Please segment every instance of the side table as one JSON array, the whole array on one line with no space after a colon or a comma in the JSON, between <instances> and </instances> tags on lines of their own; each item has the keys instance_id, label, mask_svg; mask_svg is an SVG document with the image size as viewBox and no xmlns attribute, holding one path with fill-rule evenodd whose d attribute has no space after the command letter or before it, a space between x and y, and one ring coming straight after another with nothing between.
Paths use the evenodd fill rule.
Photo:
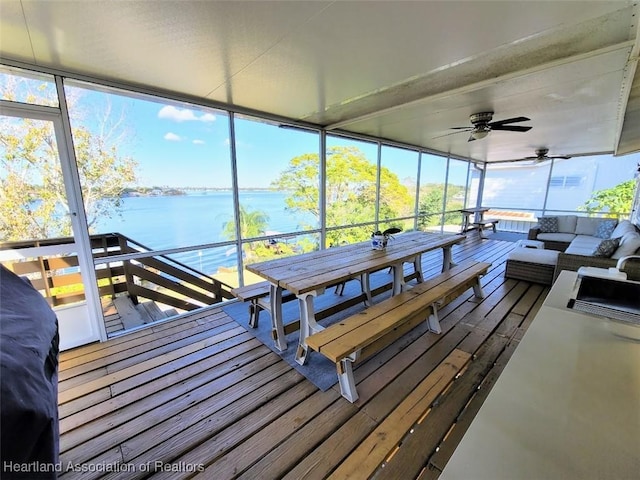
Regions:
<instances>
[{"instance_id":1,"label":"side table","mask_svg":"<svg viewBox=\"0 0 640 480\"><path fill-rule=\"evenodd\" d=\"M535 240L524 239L516 241L516 247L531 248L540 249L544 249L544 242Z\"/></svg>"}]
</instances>

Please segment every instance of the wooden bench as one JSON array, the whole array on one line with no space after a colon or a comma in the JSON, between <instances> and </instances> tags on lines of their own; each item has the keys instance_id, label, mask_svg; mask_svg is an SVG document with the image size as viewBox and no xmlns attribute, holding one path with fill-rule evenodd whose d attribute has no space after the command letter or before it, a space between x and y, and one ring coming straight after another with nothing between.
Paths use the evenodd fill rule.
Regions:
<instances>
[{"instance_id":1,"label":"wooden bench","mask_svg":"<svg viewBox=\"0 0 640 480\"><path fill-rule=\"evenodd\" d=\"M271 314L271 308L269 296L270 292L270 282L264 281L240 287L234 288L230 291L235 297L244 302L249 302L249 326L256 329L258 325L260 310L265 310ZM284 294L282 300L283 304L296 298L296 296L289 294Z\"/></svg>"},{"instance_id":2,"label":"wooden bench","mask_svg":"<svg viewBox=\"0 0 640 480\"><path fill-rule=\"evenodd\" d=\"M447 304L470 288L474 289L475 297L480 298L484 297L479 278L488 271L490 264L476 261L466 261L435 277L415 286L411 289L381 302L307 337L306 342L309 347L323 355L336 364L337 372L342 395L351 402L358 400L352 368L352 363L372 355L400 337L426 319L429 323L429 329L436 333L441 333L437 309Z\"/></svg>"},{"instance_id":3,"label":"wooden bench","mask_svg":"<svg viewBox=\"0 0 640 480\"><path fill-rule=\"evenodd\" d=\"M230 291L235 297L244 302L249 302L249 326L252 328L257 328L259 319L260 310L266 310L271 316L271 305L269 297L270 291L270 282L264 281L241 287L234 288ZM282 297L282 302L285 303L296 299L295 295L286 292ZM341 296L344 292L345 282L336 285L335 293Z\"/></svg>"},{"instance_id":4,"label":"wooden bench","mask_svg":"<svg viewBox=\"0 0 640 480\"><path fill-rule=\"evenodd\" d=\"M496 227L499 222L499 219L484 219L476 222L473 222L472 225L476 228L477 228L479 236L482 237L482 230L488 226L491 226L494 233L496 233Z\"/></svg>"}]
</instances>

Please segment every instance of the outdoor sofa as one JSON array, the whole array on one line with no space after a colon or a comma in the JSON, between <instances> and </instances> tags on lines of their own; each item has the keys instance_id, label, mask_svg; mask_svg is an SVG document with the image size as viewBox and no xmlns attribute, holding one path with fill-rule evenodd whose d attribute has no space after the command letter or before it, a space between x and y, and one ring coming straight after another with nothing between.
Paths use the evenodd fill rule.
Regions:
<instances>
[{"instance_id":1,"label":"outdoor sofa","mask_svg":"<svg viewBox=\"0 0 640 480\"><path fill-rule=\"evenodd\" d=\"M619 259L631 255L640 255L640 228L627 220L618 222L614 219L583 217L572 215L541 217L536 225L528 231L528 239L543 242L544 250L516 248L507 260L506 277L532 281L550 285L558 276L562 270L576 271L583 266L602 268L616 267ZM623 267L629 279L640 281L640 261L627 261Z\"/></svg>"}]
</instances>

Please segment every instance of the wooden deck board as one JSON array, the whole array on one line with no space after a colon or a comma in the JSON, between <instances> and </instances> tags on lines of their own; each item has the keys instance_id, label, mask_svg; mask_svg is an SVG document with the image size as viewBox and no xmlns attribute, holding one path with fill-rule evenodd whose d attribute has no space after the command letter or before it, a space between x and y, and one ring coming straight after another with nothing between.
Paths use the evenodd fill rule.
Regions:
<instances>
[{"instance_id":1,"label":"wooden deck board","mask_svg":"<svg viewBox=\"0 0 640 480\"><path fill-rule=\"evenodd\" d=\"M248 364L258 363L267 352L255 348L245 351L251 345L247 342L228 352L234 355L232 359L226 354L213 355L199 364L197 368L189 368L166 376L161 379L146 384L135 390L131 390L98 403L90 410L78 412L60 421L60 429L62 433L70 432L61 443L62 450L81 443L111 428L125 424L131 419L146 412L154 407L152 401L159 397L159 401L166 395L180 396L187 395L194 389L230 372L238 371L238 375L242 374L241 368ZM188 383L174 385L175 381L189 379ZM148 402L137 402L141 395ZM276 360L271 357L270 361Z\"/></svg>"},{"instance_id":2,"label":"wooden deck board","mask_svg":"<svg viewBox=\"0 0 640 480\"><path fill-rule=\"evenodd\" d=\"M470 354L455 349L423 380L407 393L402 402L390 409L390 414L384 418L370 435L366 438L332 474L329 478L336 480L361 478L365 479L371 477L410 429L427 411L432 403L454 378L470 358Z\"/></svg>"},{"instance_id":3,"label":"wooden deck board","mask_svg":"<svg viewBox=\"0 0 640 480\"><path fill-rule=\"evenodd\" d=\"M125 465L131 468L110 472L65 472L60 478L133 478L300 479L346 478L342 471L355 472L355 478L437 478L540 307L549 287L503 278L506 256L515 246L510 242L477 239L474 235L452 249L455 263L470 259L493 264L481 281L487 297L478 301L470 290L439 311L443 334L429 333L425 323L417 324L411 336L403 336L354 370L361 399L353 405L340 397L337 387L322 392L231 320L220 308L210 308L151 325L101 344L94 344L61 353L60 407L61 461L81 464ZM427 388L456 352L474 359L463 367L461 375L438 390L437 395L416 401L421 388ZM423 269L426 279L440 272L443 253L436 251L423 256ZM377 432L383 432L386 442L377 442ZM152 473L141 470L140 465L151 465ZM156 462L165 467L153 472Z\"/></svg>"}]
</instances>

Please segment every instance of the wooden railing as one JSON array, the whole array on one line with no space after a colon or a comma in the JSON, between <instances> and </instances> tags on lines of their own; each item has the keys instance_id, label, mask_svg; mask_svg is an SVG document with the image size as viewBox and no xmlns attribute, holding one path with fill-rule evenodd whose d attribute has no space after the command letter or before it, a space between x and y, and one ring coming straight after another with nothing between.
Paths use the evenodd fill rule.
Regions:
<instances>
[{"instance_id":1,"label":"wooden railing","mask_svg":"<svg viewBox=\"0 0 640 480\"><path fill-rule=\"evenodd\" d=\"M128 260L107 261L95 267L100 298L127 294L135 304L141 297L187 311L221 302L225 299L232 299L231 286L168 257L155 255L150 249L119 233L90 236L93 258L102 258L131 253L149 252L149 256ZM84 290L77 256L73 250L74 241L71 237L27 242L9 242L0 244L0 251L25 252L21 259L1 261L6 267L18 274L27 276L35 288L40 291L52 306L64 305L84 300ZM52 256L46 255L47 246L69 252Z\"/></svg>"}]
</instances>

